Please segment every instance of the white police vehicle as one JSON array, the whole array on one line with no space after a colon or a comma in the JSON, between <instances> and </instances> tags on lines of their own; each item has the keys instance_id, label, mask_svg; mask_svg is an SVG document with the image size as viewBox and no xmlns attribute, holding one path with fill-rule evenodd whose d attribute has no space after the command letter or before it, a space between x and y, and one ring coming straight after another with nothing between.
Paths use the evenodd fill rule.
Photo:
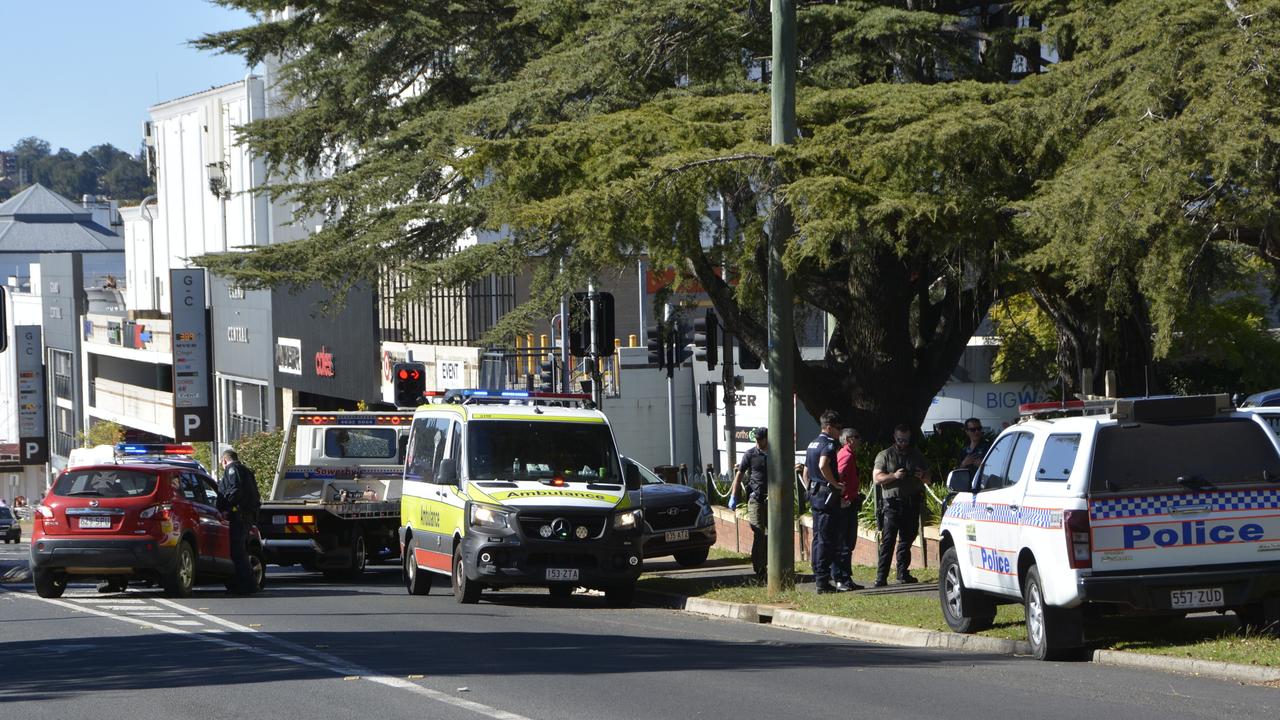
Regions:
<instances>
[{"instance_id":1,"label":"white police vehicle","mask_svg":"<svg viewBox=\"0 0 1280 720\"><path fill-rule=\"evenodd\" d=\"M953 494L941 522L939 595L943 614L951 629L968 634L990 627L998 603L1023 602L1032 652L1039 660L1062 656L1084 645L1084 609L1169 615L1208 610L1234 611L1246 626L1276 628L1280 622L1280 444L1261 416L1234 411L1226 395L1089 402L1045 403L1023 407L1024 420L1001 433L976 472L955 469L947 480Z\"/></svg>"}]
</instances>

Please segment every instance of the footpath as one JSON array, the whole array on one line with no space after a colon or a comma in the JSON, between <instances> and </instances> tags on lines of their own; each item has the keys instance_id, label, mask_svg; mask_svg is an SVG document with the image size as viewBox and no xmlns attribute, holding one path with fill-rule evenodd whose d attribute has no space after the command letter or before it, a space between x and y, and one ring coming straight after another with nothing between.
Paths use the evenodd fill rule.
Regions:
<instances>
[{"instance_id":1,"label":"footpath","mask_svg":"<svg viewBox=\"0 0 1280 720\"><path fill-rule=\"evenodd\" d=\"M855 640L900 646L1014 656L1031 654L1027 641L952 633L800 611L785 604L730 602L670 591L672 585L705 588L752 585L757 583L749 563L721 560L696 568L681 568L669 559L648 560L637 594L637 601L652 606L671 608L713 617L751 623L766 623L781 628L827 634ZM1125 651L1098 649L1087 652L1083 660L1105 665L1120 666L1207 677L1246 684L1266 685L1280 688L1280 667L1247 665ZM853 591L856 595L937 597L937 587L934 582ZM799 576L796 591L813 592L812 576Z\"/></svg>"}]
</instances>

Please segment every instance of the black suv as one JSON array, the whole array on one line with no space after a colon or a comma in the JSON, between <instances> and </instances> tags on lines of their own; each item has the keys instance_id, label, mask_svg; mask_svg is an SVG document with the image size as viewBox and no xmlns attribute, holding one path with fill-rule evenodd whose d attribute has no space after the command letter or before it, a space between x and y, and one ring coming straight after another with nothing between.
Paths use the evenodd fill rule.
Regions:
<instances>
[{"instance_id":1,"label":"black suv","mask_svg":"<svg viewBox=\"0 0 1280 720\"><path fill-rule=\"evenodd\" d=\"M6 543L16 543L21 541L21 529L17 518L11 509L6 506L0 506L0 535Z\"/></svg>"},{"instance_id":2,"label":"black suv","mask_svg":"<svg viewBox=\"0 0 1280 720\"><path fill-rule=\"evenodd\" d=\"M677 563L685 567L697 566L706 561L710 548L717 542L714 518L710 507L702 493L692 487L667 483L650 470L631 458L621 457L623 467L628 479L628 486L634 487L634 475L638 475L641 489L641 505L644 515L643 558L651 558L673 555Z\"/></svg>"}]
</instances>

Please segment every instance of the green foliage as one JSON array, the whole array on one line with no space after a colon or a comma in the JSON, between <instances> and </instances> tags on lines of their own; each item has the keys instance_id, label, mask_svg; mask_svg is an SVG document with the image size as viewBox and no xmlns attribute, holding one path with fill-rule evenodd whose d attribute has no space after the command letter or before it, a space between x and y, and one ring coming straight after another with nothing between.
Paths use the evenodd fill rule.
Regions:
<instances>
[{"instance_id":1,"label":"green foliage","mask_svg":"<svg viewBox=\"0 0 1280 720\"><path fill-rule=\"evenodd\" d=\"M1253 392L1280 386L1280 341L1268 331L1263 303L1254 295L1240 295L1217 303L1193 308L1180 326L1181 332L1173 338L1169 359L1160 366L1169 387L1182 394Z\"/></svg>"},{"instance_id":2,"label":"green foliage","mask_svg":"<svg viewBox=\"0 0 1280 720\"><path fill-rule=\"evenodd\" d=\"M1073 384L1083 367L1121 370L1121 391L1131 391L1153 358L1168 357L1197 307L1220 296L1243 251L1279 270L1280 134L1273 119L1280 89L1280 9L1263 0L1024 0L1010 13L991 14L988 2L906 3L896 0L802 3L799 10L798 143L771 148L768 87L758 79L771 50L769 4L755 0L709 3L699 0L390 0L374 4L298 0L289 19L203 37L197 46L241 54L252 63L276 55L292 113L251 123L241 135L283 177L306 178L270 189L327 218L324 228L304 241L200 259L206 266L247 286L322 282L339 289L393 267L410 277L415 292L533 266L531 300L494 329L498 339L545 320L559 295L641 255L699 280L730 329L758 354L764 354L765 247L774 208L785 202L796 224L783 256L800 303L825 313L835 322L825 358L796 365L795 392L812 414L832 405L882 440L896 421L919 421L993 302L1028 291L1054 325L1054 343L1024 299L1003 313L1004 331ZM708 205L725 200L737 231L710 249L700 242ZM221 0L259 15L279 8L276 0ZM501 241L455 250L475 230L501 231ZM1018 12L1032 13L1051 33L1016 27ZM1034 370L1024 365L1009 352L1000 372ZM1039 56L1042 41L1058 50L1057 65ZM728 260L732 283L715 274Z\"/></svg>"},{"instance_id":3,"label":"green foliage","mask_svg":"<svg viewBox=\"0 0 1280 720\"><path fill-rule=\"evenodd\" d=\"M49 143L39 138L29 137L18 141L11 151L16 155L19 169L25 171L29 182L42 184L69 199L78 200L85 194L102 196L124 202L136 202L154 192L154 185L146 173L146 165L141 155L134 157L108 144L98 145L78 155L64 148L53 154ZM23 188L14 186L15 193Z\"/></svg>"},{"instance_id":4,"label":"green foliage","mask_svg":"<svg viewBox=\"0 0 1280 720\"><path fill-rule=\"evenodd\" d=\"M1058 379L1060 371L1056 361L1057 347L1057 333L1052 320L1038 307L1027 292L1003 299L992 306L990 317L1000 342L991 370L992 382L1026 381L1053 384Z\"/></svg>"},{"instance_id":5,"label":"green foliage","mask_svg":"<svg viewBox=\"0 0 1280 720\"><path fill-rule=\"evenodd\" d=\"M88 448L103 445L109 445L113 446L125 440L124 427L114 421L98 420L91 423L87 431L76 435L76 443L78 447Z\"/></svg>"},{"instance_id":6,"label":"green foliage","mask_svg":"<svg viewBox=\"0 0 1280 720\"><path fill-rule=\"evenodd\" d=\"M274 431L258 433L240 438L232 445L241 461L254 472L259 488L261 496L264 500L269 497L279 458L280 450L284 435L283 428Z\"/></svg>"}]
</instances>

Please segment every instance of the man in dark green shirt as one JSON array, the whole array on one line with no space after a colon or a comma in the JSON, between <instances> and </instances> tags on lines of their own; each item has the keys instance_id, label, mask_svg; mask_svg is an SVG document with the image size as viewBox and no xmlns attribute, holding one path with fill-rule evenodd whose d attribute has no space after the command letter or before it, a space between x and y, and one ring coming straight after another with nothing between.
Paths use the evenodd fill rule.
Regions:
<instances>
[{"instance_id":1,"label":"man in dark green shirt","mask_svg":"<svg viewBox=\"0 0 1280 720\"><path fill-rule=\"evenodd\" d=\"M928 478L929 464L921 452L911 445L912 429L906 425L898 425L894 430L894 445L881 452L875 459L873 479L880 490L883 503L881 535L875 587L886 586L891 561L894 557L896 544L897 580L903 584L917 583L917 579L909 573L911 558L911 546L918 534L924 482Z\"/></svg>"}]
</instances>

